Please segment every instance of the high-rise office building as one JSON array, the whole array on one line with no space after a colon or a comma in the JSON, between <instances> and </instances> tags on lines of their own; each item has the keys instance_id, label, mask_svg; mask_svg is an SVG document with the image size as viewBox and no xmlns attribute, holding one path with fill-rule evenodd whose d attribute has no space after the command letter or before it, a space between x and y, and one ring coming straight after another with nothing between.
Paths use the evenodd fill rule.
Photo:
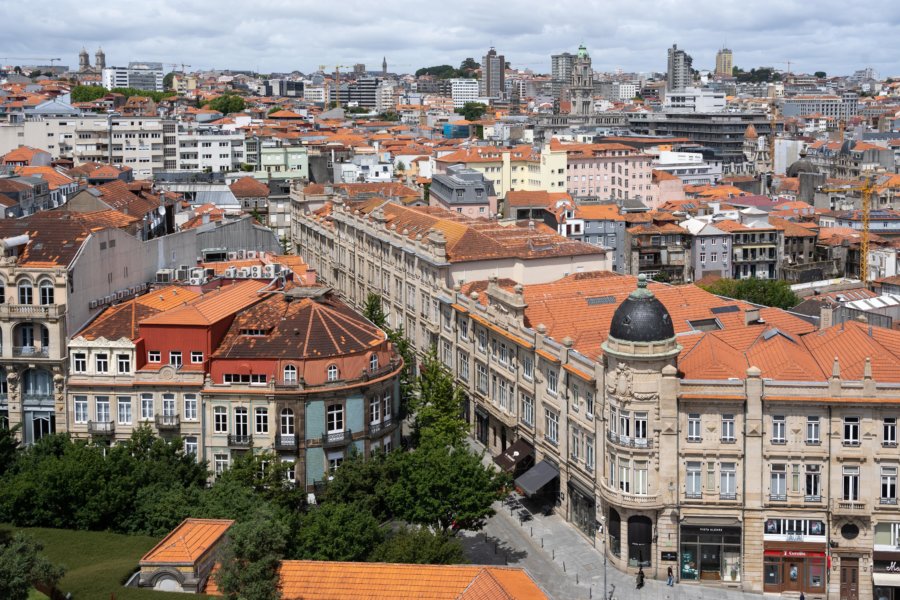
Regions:
<instances>
[{"instance_id":1,"label":"high-rise office building","mask_svg":"<svg viewBox=\"0 0 900 600\"><path fill-rule=\"evenodd\" d=\"M565 52L560 54L551 55L551 86L552 94L555 99L559 98L563 89L569 86L571 82L571 77L575 56L569 52Z\"/></svg>"},{"instance_id":2,"label":"high-rise office building","mask_svg":"<svg viewBox=\"0 0 900 600\"><path fill-rule=\"evenodd\" d=\"M504 55L498 55L494 47L491 47L487 54L482 58L480 87L481 95L485 97L498 98L502 97L505 91L505 65L506 63Z\"/></svg>"},{"instance_id":3,"label":"high-rise office building","mask_svg":"<svg viewBox=\"0 0 900 600\"><path fill-rule=\"evenodd\" d=\"M674 44L668 51L667 80L667 92L681 91L690 86L693 80L692 75L692 57L683 50L677 49L677 44Z\"/></svg>"},{"instance_id":4,"label":"high-rise office building","mask_svg":"<svg viewBox=\"0 0 900 600\"><path fill-rule=\"evenodd\" d=\"M717 51L715 73L718 76L731 77L733 73L733 57L732 50L727 48L723 48Z\"/></svg>"}]
</instances>

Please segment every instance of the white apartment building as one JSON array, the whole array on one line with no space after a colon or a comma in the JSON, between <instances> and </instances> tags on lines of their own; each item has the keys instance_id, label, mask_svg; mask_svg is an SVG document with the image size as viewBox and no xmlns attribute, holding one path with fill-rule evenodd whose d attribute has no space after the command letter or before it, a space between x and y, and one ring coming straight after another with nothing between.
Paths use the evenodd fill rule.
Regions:
<instances>
[{"instance_id":1,"label":"white apartment building","mask_svg":"<svg viewBox=\"0 0 900 600\"><path fill-rule=\"evenodd\" d=\"M154 62L130 62L128 67L112 67L104 68L102 72L103 86L108 89L121 88L131 88L152 91L164 91L163 81L164 75L162 64Z\"/></svg>"},{"instance_id":2,"label":"white apartment building","mask_svg":"<svg viewBox=\"0 0 900 600\"><path fill-rule=\"evenodd\" d=\"M85 162L107 162L132 167L136 179L149 179L155 170L162 170L165 166L164 135L164 125L173 124L156 117L130 117L109 115L103 118L80 118L75 122L72 155L75 161L76 166Z\"/></svg>"},{"instance_id":3,"label":"white apartment building","mask_svg":"<svg viewBox=\"0 0 900 600\"><path fill-rule=\"evenodd\" d=\"M666 93L663 107L666 112L691 112L704 113L724 111L726 106L726 96L724 92L717 92L700 88L688 87L681 90Z\"/></svg>"},{"instance_id":4,"label":"white apartment building","mask_svg":"<svg viewBox=\"0 0 900 600\"><path fill-rule=\"evenodd\" d=\"M237 131L227 131L215 126L207 126L190 123L179 123L177 130L177 145L176 168L180 170L193 170L217 172L227 172L239 169L245 158L245 145L243 132Z\"/></svg>"},{"instance_id":5,"label":"white apartment building","mask_svg":"<svg viewBox=\"0 0 900 600\"><path fill-rule=\"evenodd\" d=\"M478 80L472 79L459 78L450 80L451 86L451 94L454 108L462 108L468 102L477 102L480 95L479 92L479 84Z\"/></svg>"},{"instance_id":6,"label":"white apartment building","mask_svg":"<svg viewBox=\"0 0 900 600\"><path fill-rule=\"evenodd\" d=\"M684 185L708 185L715 184L722 176L722 165L716 161L705 161L702 154L696 153L663 151L652 165L652 169L666 172L679 178Z\"/></svg>"}]
</instances>

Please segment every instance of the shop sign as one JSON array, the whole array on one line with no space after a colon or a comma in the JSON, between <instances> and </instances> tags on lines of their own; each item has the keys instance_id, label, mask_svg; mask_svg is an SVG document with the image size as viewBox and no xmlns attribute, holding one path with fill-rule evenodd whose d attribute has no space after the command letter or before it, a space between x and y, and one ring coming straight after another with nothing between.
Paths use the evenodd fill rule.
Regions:
<instances>
[{"instance_id":1,"label":"shop sign","mask_svg":"<svg viewBox=\"0 0 900 600\"><path fill-rule=\"evenodd\" d=\"M880 561L875 561L874 564L873 570L877 572L894 573L900 573L900 565L895 561L886 562Z\"/></svg>"},{"instance_id":2,"label":"shop sign","mask_svg":"<svg viewBox=\"0 0 900 600\"><path fill-rule=\"evenodd\" d=\"M825 552L795 550L764 550L764 556L772 556L800 558L809 557L825 557Z\"/></svg>"},{"instance_id":3,"label":"shop sign","mask_svg":"<svg viewBox=\"0 0 900 600\"><path fill-rule=\"evenodd\" d=\"M669 551L662 551L661 554L661 561L677 561L677 552Z\"/></svg>"}]
</instances>

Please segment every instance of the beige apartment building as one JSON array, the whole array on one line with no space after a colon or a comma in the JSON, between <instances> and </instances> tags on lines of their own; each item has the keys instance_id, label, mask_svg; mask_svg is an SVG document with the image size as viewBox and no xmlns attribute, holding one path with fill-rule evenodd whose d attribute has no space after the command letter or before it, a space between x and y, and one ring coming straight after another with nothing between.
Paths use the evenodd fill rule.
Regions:
<instances>
[{"instance_id":1,"label":"beige apartment building","mask_svg":"<svg viewBox=\"0 0 900 600\"><path fill-rule=\"evenodd\" d=\"M380 292L396 323L413 333L418 349L432 345L467 393L466 412L474 437L517 477L517 486L540 506L551 505L602 549L616 567L662 579L671 566L681 583L844 600L894 598L900 533L897 487L897 416L900 406L900 333L853 322L822 330L781 310L713 296L694 286L668 286L606 272L557 268L558 279L525 269L527 280L513 269L461 274L435 260L448 245L431 223L415 230L397 221L395 208L355 208L337 203L314 214L295 213L300 252L321 265L320 273L359 305L370 290ZM413 262L398 286L391 260L382 246Z\"/></svg>"}]
</instances>

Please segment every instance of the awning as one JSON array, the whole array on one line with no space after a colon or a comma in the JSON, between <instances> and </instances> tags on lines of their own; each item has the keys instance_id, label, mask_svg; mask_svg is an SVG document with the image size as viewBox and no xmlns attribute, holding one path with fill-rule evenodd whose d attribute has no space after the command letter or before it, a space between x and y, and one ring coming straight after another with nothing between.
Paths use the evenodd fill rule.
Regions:
<instances>
[{"instance_id":1,"label":"awning","mask_svg":"<svg viewBox=\"0 0 900 600\"><path fill-rule=\"evenodd\" d=\"M900 587L900 573L893 573L873 572L873 582L875 586L896 587Z\"/></svg>"},{"instance_id":2,"label":"awning","mask_svg":"<svg viewBox=\"0 0 900 600\"><path fill-rule=\"evenodd\" d=\"M734 517L701 516L699 515L685 515L681 523L682 525L695 526L741 526L741 521Z\"/></svg>"},{"instance_id":3,"label":"awning","mask_svg":"<svg viewBox=\"0 0 900 600\"><path fill-rule=\"evenodd\" d=\"M559 469L545 458L514 481L516 486L524 491L527 496L532 496L547 484L555 478L559 476Z\"/></svg>"},{"instance_id":4,"label":"awning","mask_svg":"<svg viewBox=\"0 0 900 600\"><path fill-rule=\"evenodd\" d=\"M506 451L493 458L494 462L507 472L513 471L522 461L534 456L534 449L532 445L524 439L519 439L506 449Z\"/></svg>"}]
</instances>

